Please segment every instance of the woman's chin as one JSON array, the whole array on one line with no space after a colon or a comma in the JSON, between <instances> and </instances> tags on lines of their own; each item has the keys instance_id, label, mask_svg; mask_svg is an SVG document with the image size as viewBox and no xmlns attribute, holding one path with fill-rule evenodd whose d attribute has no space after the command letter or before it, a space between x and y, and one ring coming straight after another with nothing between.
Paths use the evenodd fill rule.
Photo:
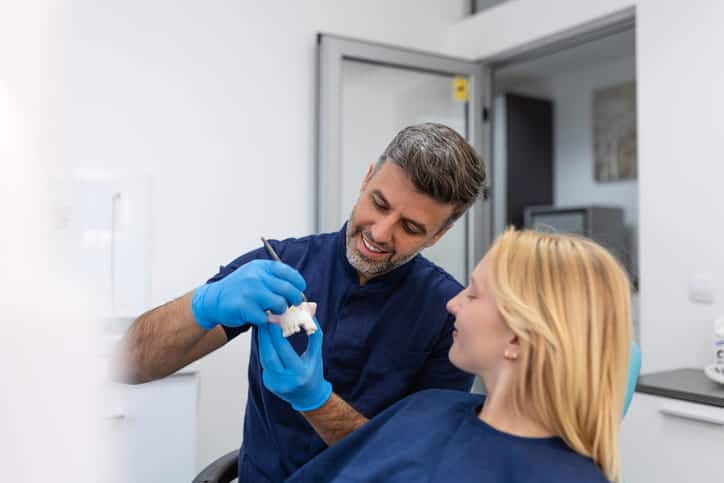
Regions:
<instances>
[{"instance_id":1,"label":"woman's chin","mask_svg":"<svg viewBox=\"0 0 724 483\"><path fill-rule=\"evenodd\" d=\"M461 353L459 346L454 342L453 342L448 355L450 362L457 368L465 372L472 372L465 363L465 359Z\"/></svg>"}]
</instances>

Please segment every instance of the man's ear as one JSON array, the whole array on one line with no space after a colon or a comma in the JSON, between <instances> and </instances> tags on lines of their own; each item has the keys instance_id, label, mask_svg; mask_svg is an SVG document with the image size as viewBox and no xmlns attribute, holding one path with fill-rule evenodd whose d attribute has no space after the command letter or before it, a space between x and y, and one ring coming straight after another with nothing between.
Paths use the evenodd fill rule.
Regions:
<instances>
[{"instance_id":1,"label":"man's ear","mask_svg":"<svg viewBox=\"0 0 724 483\"><path fill-rule=\"evenodd\" d=\"M369 167L368 171L363 180L360 189L360 193L361 193L365 190L367 185L372 178L374 174L375 163L371 163Z\"/></svg>"}]
</instances>

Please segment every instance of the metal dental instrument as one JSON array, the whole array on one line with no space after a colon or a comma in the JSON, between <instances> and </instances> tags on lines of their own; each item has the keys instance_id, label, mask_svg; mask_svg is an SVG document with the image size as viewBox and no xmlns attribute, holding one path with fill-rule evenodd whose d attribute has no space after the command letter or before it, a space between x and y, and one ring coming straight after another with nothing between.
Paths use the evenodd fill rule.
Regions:
<instances>
[{"instance_id":1,"label":"metal dental instrument","mask_svg":"<svg viewBox=\"0 0 724 483\"><path fill-rule=\"evenodd\" d=\"M261 240L266 249L268 253L275 261L282 262L282 261L269 242L268 242L262 235ZM302 291L302 297L304 302L307 302L307 299L304 293Z\"/></svg>"}]
</instances>

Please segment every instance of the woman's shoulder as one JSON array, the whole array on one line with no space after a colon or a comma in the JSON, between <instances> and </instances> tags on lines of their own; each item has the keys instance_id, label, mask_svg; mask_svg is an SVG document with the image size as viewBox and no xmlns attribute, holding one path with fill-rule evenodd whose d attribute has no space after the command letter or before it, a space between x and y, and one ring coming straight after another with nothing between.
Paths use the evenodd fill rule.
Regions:
<instances>
[{"instance_id":1,"label":"woman's shoulder","mask_svg":"<svg viewBox=\"0 0 724 483\"><path fill-rule=\"evenodd\" d=\"M539 447L537 451L531 451L527 453L529 459L527 468L520 468L526 475L514 481L544 483L608 483L601 470L591 459L576 452L566 445L559 437L551 440L550 444L543 447Z\"/></svg>"},{"instance_id":2,"label":"woman's shoulder","mask_svg":"<svg viewBox=\"0 0 724 483\"><path fill-rule=\"evenodd\" d=\"M375 417L372 421L388 419L393 416L398 417L412 418L422 421L430 419L440 421L440 417L456 418L463 413L469 412L473 408L482 406L483 396L462 391L442 389L426 389L409 395L391 406Z\"/></svg>"}]
</instances>

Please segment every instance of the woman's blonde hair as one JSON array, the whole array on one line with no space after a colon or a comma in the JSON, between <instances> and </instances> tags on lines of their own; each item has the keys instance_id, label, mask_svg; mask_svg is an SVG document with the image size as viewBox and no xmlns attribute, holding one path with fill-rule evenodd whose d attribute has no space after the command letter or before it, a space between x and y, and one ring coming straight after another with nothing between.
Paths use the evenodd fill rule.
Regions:
<instances>
[{"instance_id":1,"label":"woman's blonde hair","mask_svg":"<svg viewBox=\"0 0 724 483\"><path fill-rule=\"evenodd\" d=\"M519 383L514 393L514 405L537 419L578 453L591 458L610 481L619 481L619 454L617 440L624 402L632 334L630 307L630 283L625 271L610 253L592 241L576 236L509 229L496 240L488 255L490 271L489 284L502 317L520 340L520 352L517 366Z\"/></svg>"}]
</instances>

